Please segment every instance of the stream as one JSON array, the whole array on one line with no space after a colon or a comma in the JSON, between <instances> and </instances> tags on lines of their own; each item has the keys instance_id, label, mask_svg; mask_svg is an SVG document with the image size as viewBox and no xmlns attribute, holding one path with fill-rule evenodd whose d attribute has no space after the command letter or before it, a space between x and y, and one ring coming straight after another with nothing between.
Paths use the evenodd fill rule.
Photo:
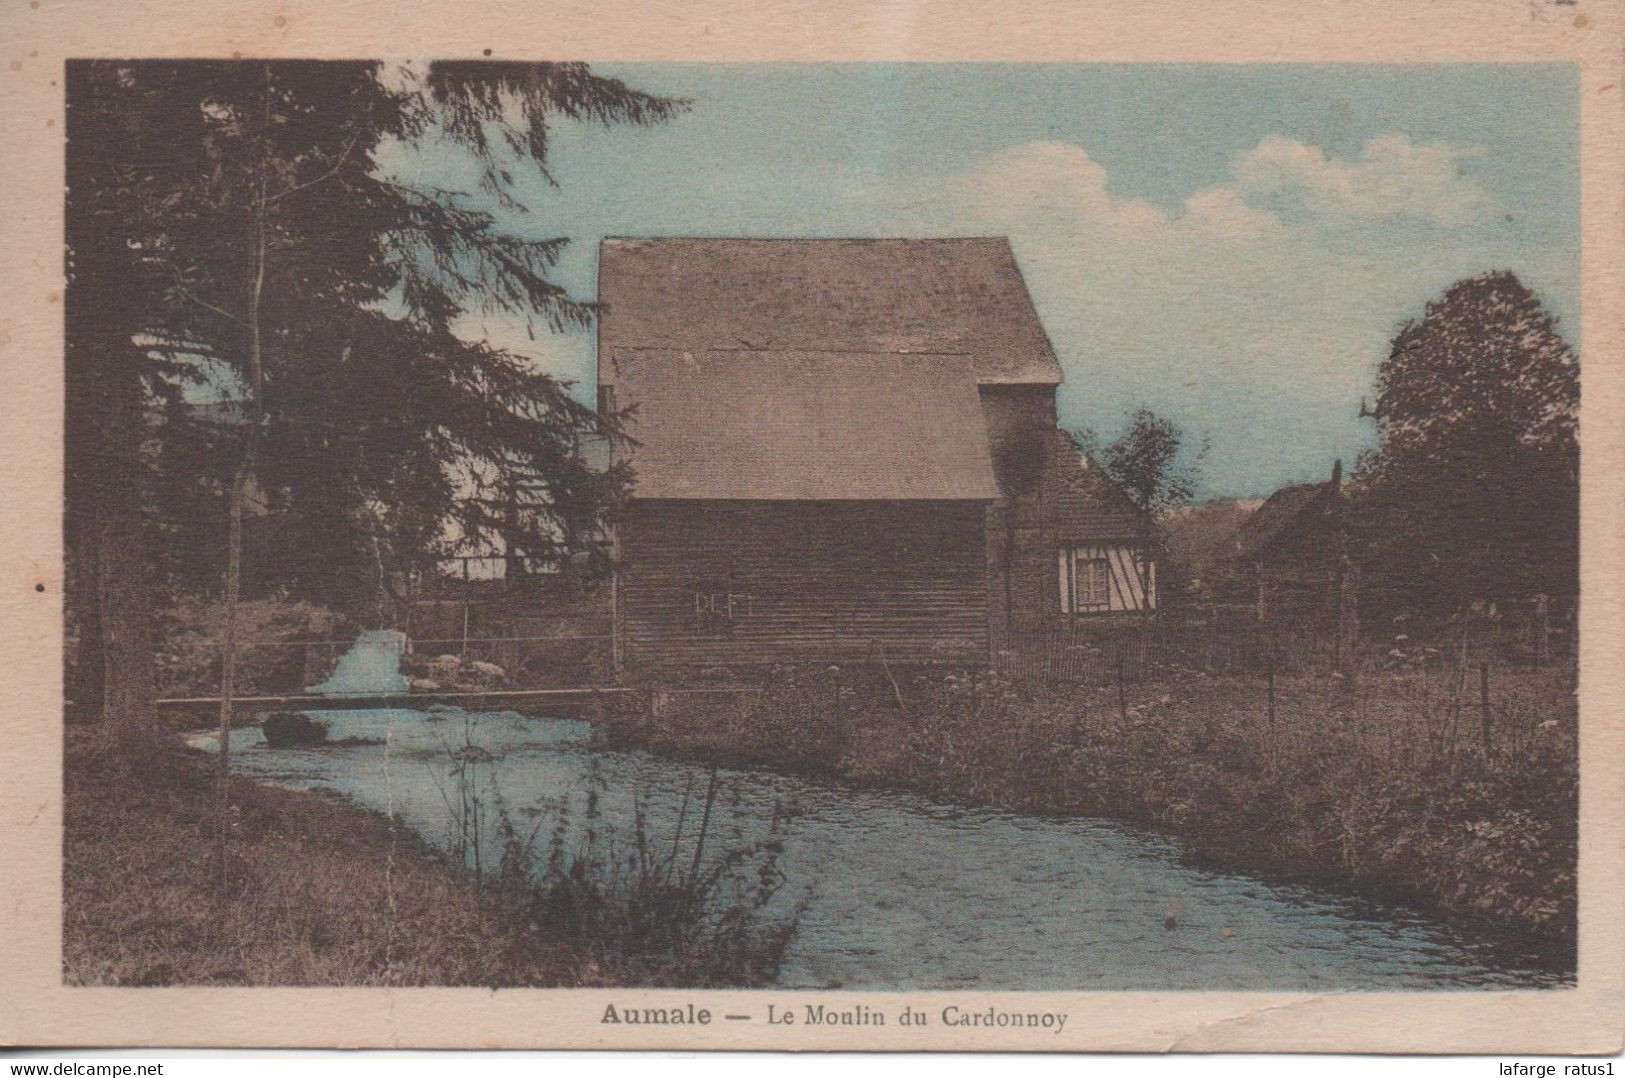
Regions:
<instances>
[{"instance_id":1,"label":"stream","mask_svg":"<svg viewBox=\"0 0 1625 1078\"><path fill-rule=\"evenodd\" d=\"M1361 902L1337 892L1180 864L1178 847L1146 829L1093 818L1044 818L932 801L922 796L757 770L723 770L709 850L766 837L776 819L788 882L770 910L806 904L779 983L793 988L1345 991L1551 987L1573 983L1571 974L1547 970L1526 956L1406 910ZM372 740L346 748L270 749L256 726L232 733L232 766L244 775L289 787L338 791L364 806L396 814L431 842L449 843L455 792L450 753L470 742L492 754L478 769L477 783L488 806L500 799L519 823L537 827L545 842L569 802L563 828L579 836L588 786L598 789L598 832L628 844L640 803L653 840L669 842L687 800L689 836L710 769L645 753L595 749L583 722L437 707L424 711L393 709L321 712L333 737ZM191 743L212 751L215 739L200 732ZM498 852L494 835L484 855L492 865ZM371 666L390 666L383 646Z\"/></svg>"}]
</instances>

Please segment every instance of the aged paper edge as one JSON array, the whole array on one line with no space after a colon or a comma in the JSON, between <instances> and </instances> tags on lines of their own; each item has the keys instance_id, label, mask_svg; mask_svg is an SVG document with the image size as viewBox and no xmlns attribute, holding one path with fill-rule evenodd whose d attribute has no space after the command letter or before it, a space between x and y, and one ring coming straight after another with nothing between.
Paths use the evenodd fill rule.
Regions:
<instances>
[{"instance_id":1,"label":"aged paper edge","mask_svg":"<svg viewBox=\"0 0 1625 1078\"><path fill-rule=\"evenodd\" d=\"M1447 0L1348 4L1234 0L959 3L952 0L803 4L780 0L543 5L517 0L470 6L319 0L260 0L228 6L201 0L136 0L116 5L13 0L0 18L0 120L5 149L0 197L8 242L0 304L0 348L11 383L0 403L8 460L3 486L0 655L13 656L0 714L0 818L5 870L0 877L0 1044L65 1045L1117 1051L1275 1051L1601 1053L1618 1051L1625 1036L1625 740L1617 675L1624 644L1625 515L1616 478L1625 462L1622 243L1625 238L1625 109L1621 105L1625 6L1617 0ZM62 63L69 57L479 57L487 47L506 59L673 60L1168 62L1572 62L1580 67L1583 102L1583 440L1581 898L1579 987L1555 991L1360 994L739 992L618 990L66 988L60 964L61 646ZM1004 1005L1069 1012L1066 1032L808 1028L666 1027L623 1032L598 1024L605 1005L789 1005L831 1000L880 1008Z\"/></svg>"}]
</instances>

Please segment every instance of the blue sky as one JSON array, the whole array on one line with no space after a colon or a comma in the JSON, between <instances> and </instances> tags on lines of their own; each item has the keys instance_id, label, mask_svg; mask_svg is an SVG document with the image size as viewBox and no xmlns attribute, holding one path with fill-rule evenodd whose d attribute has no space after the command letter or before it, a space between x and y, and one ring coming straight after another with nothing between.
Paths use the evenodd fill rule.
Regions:
<instances>
[{"instance_id":1,"label":"blue sky","mask_svg":"<svg viewBox=\"0 0 1625 1078\"><path fill-rule=\"evenodd\" d=\"M1060 396L1063 425L1114 434L1128 409L1145 404L1211 441L1203 494L1247 496L1327 473L1335 456L1350 459L1371 437L1357 410L1396 327L1457 277L1511 267L1544 298L1578 347L1578 75L1570 65L1366 65L596 64L637 88L692 99L692 112L653 130L561 124L549 159L557 187L521 170L518 211L493 208L508 229L573 239L557 276L580 297L592 297L597 243L603 235L1009 235L1067 376ZM532 356L549 370L591 386L593 334L533 339L516 323L471 323L465 329ZM392 167L435 183L470 187L462 163L429 147Z\"/></svg>"}]
</instances>

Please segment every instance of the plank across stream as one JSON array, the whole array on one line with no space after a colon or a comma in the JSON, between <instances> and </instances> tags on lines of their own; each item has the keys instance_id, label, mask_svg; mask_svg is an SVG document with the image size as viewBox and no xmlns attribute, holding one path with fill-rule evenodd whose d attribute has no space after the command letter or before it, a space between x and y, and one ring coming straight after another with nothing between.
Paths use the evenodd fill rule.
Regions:
<instances>
[{"instance_id":1,"label":"plank across stream","mask_svg":"<svg viewBox=\"0 0 1625 1078\"><path fill-rule=\"evenodd\" d=\"M541 707L552 711L631 692L631 688L616 686L552 689L431 692L256 695L234 697L234 706L245 711L281 710L296 711L331 710L360 710L393 708L422 709L437 704L455 705L471 710L517 710L529 707ZM187 715L218 712L222 701L219 696L161 698L156 702L160 713Z\"/></svg>"}]
</instances>

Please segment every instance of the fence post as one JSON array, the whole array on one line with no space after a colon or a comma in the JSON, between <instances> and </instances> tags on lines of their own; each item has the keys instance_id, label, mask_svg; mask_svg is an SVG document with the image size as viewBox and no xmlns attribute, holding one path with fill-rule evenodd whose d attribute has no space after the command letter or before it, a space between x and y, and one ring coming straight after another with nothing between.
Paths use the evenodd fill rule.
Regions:
<instances>
[{"instance_id":1,"label":"fence post","mask_svg":"<svg viewBox=\"0 0 1625 1078\"><path fill-rule=\"evenodd\" d=\"M1120 718L1125 724L1127 719L1126 694L1124 675L1124 659L1120 646L1116 661L1116 677L1117 683Z\"/></svg>"},{"instance_id":2,"label":"fence post","mask_svg":"<svg viewBox=\"0 0 1625 1078\"><path fill-rule=\"evenodd\" d=\"M1275 656L1273 646L1268 651L1267 668L1267 712L1269 728L1273 731L1275 724Z\"/></svg>"},{"instance_id":3,"label":"fence post","mask_svg":"<svg viewBox=\"0 0 1625 1078\"><path fill-rule=\"evenodd\" d=\"M1359 574L1358 568L1346 554L1340 558L1338 581L1337 638L1336 642L1337 668L1345 688L1352 688L1359 674L1359 639L1358 606Z\"/></svg>"},{"instance_id":4,"label":"fence post","mask_svg":"<svg viewBox=\"0 0 1625 1078\"><path fill-rule=\"evenodd\" d=\"M1491 709L1489 681L1490 665L1486 659L1480 663L1480 686L1482 731L1483 741L1486 758L1490 756L1493 750L1491 716Z\"/></svg>"},{"instance_id":5,"label":"fence post","mask_svg":"<svg viewBox=\"0 0 1625 1078\"><path fill-rule=\"evenodd\" d=\"M834 742L833 763L838 763L844 754L847 736L842 697L841 673L838 669L833 678L833 738Z\"/></svg>"},{"instance_id":6,"label":"fence post","mask_svg":"<svg viewBox=\"0 0 1625 1078\"><path fill-rule=\"evenodd\" d=\"M1536 662L1545 666L1550 660L1550 617L1548 596L1542 593L1535 596L1534 603L1534 623Z\"/></svg>"}]
</instances>

